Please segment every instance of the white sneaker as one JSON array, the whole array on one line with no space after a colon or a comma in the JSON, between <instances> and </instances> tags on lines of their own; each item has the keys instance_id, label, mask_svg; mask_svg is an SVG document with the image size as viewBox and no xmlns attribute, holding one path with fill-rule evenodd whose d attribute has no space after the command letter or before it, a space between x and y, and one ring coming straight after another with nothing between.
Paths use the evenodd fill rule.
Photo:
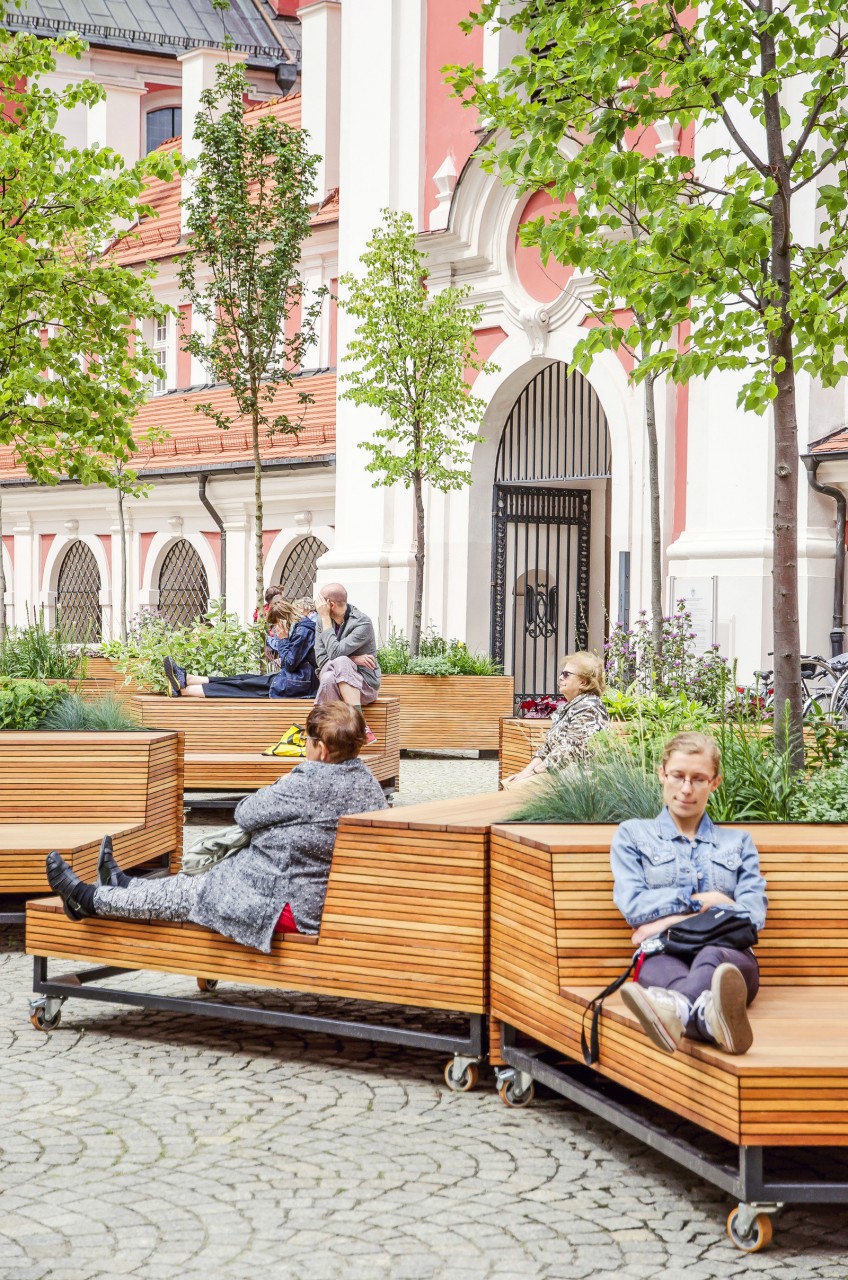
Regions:
<instances>
[{"instance_id":1,"label":"white sneaker","mask_svg":"<svg viewBox=\"0 0 848 1280\"><path fill-rule=\"evenodd\" d=\"M656 1047L667 1053L673 1053L677 1048L689 1019L691 1008L686 998L668 989L657 987L644 988L635 982L628 982L622 990L622 1000L629 1011L634 1014L651 1041Z\"/></svg>"},{"instance_id":2,"label":"white sneaker","mask_svg":"<svg viewBox=\"0 0 848 1280\"><path fill-rule=\"evenodd\" d=\"M718 966L713 975L710 991L703 1005L703 1020L708 1032L718 1047L731 1054L745 1054L753 1044L753 1034L747 1014L747 988L741 971L734 965L726 963Z\"/></svg>"}]
</instances>

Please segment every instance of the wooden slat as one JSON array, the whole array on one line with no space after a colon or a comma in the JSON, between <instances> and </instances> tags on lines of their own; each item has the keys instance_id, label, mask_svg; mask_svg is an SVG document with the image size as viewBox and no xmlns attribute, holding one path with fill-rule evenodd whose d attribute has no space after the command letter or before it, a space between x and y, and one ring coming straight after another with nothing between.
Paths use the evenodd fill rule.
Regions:
<instances>
[{"instance_id":1,"label":"wooden slat","mask_svg":"<svg viewBox=\"0 0 848 1280\"><path fill-rule=\"evenodd\" d=\"M512 714L514 683L512 676L456 676L442 677L383 675L380 694L387 697L398 697L400 705L400 745L402 749L497 750L499 745L499 720Z\"/></svg>"}]
</instances>

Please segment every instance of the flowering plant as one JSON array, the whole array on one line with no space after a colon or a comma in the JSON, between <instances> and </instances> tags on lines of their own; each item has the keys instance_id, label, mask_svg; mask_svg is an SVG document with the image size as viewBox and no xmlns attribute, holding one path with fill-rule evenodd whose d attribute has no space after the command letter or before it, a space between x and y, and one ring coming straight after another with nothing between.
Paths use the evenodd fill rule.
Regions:
<instances>
[{"instance_id":1,"label":"flowering plant","mask_svg":"<svg viewBox=\"0 0 848 1280\"><path fill-rule=\"evenodd\" d=\"M631 630L616 623L604 648L607 683L618 690L630 690L663 698L684 696L717 712L724 708L728 697L734 690L733 674L727 661L715 644L704 653L696 653L694 646L696 636L685 600L679 600L673 614L663 618L661 646L656 645L646 611L642 610Z\"/></svg>"},{"instance_id":2,"label":"flowering plant","mask_svg":"<svg viewBox=\"0 0 848 1280\"><path fill-rule=\"evenodd\" d=\"M519 716L527 719L542 719L552 717L556 710L563 704L564 700L550 695L539 695L519 702Z\"/></svg>"}]
</instances>

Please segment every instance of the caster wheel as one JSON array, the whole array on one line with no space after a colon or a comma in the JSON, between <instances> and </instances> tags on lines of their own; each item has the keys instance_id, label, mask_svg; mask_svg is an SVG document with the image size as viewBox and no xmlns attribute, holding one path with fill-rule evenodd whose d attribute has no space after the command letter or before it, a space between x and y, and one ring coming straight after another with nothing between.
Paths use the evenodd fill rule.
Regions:
<instances>
[{"instance_id":1,"label":"caster wheel","mask_svg":"<svg viewBox=\"0 0 848 1280\"><path fill-rule=\"evenodd\" d=\"M43 1006L38 1006L30 1013L30 1020L33 1026L38 1030L47 1031L55 1029L58 1027L61 1021L61 1009L57 1010L51 1017L47 1017Z\"/></svg>"},{"instance_id":2,"label":"caster wheel","mask_svg":"<svg viewBox=\"0 0 848 1280\"><path fill-rule=\"evenodd\" d=\"M196 980L198 989L201 992L212 992L216 990L218 986L218 980L198 977Z\"/></svg>"},{"instance_id":3,"label":"caster wheel","mask_svg":"<svg viewBox=\"0 0 848 1280\"><path fill-rule=\"evenodd\" d=\"M533 1102L535 1095L535 1086L531 1083L530 1087L523 1093L516 1092L514 1080L507 1080L498 1087L498 1094L504 1104L508 1107L515 1109L527 1107Z\"/></svg>"},{"instance_id":4,"label":"caster wheel","mask_svg":"<svg viewBox=\"0 0 848 1280\"><path fill-rule=\"evenodd\" d=\"M453 1060L449 1060L445 1067L444 1074L445 1081L449 1090L457 1092L467 1092L474 1088L479 1078L479 1069L476 1064L469 1064L460 1074L455 1074Z\"/></svg>"},{"instance_id":5,"label":"caster wheel","mask_svg":"<svg viewBox=\"0 0 848 1280\"><path fill-rule=\"evenodd\" d=\"M761 1213L756 1216L750 1232L747 1236L740 1235L737 1229L738 1215L738 1209L734 1209L729 1215L727 1221L727 1234L736 1248L747 1253L753 1253L761 1250L769 1245L773 1236L773 1224L772 1219L767 1213Z\"/></svg>"}]
</instances>

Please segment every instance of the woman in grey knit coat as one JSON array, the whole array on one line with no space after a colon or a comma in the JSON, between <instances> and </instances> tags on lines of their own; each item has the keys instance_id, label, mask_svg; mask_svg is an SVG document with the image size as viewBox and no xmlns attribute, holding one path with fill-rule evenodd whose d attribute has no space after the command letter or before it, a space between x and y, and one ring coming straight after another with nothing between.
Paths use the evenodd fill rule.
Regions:
<instances>
[{"instance_id":1,"label":"woman in grey knit coat","mask_svg":"<svg viewBox=\"0 0 848 1280\"><path fill-rule=\"evenodd\" d=\"M105 841L99 868L109 883L97 886L84 884L55 850L47 856L47 874L51 887L62 899L69 918L77 920L93 915L128 919L186 921L209 928L248 946L270 953L274 929L283 916L289 932L318 933L338 822L341 816L386 808L386 800L379 784L357 755L365 739L365 722L359 709L338 702L314 707L307 720L306 760L273 784L242 800L235 811L236 822L252 837L246 847L201 875L178 874L166 879L131 879L122 873Z\"/></svg>"}]
</instances>

